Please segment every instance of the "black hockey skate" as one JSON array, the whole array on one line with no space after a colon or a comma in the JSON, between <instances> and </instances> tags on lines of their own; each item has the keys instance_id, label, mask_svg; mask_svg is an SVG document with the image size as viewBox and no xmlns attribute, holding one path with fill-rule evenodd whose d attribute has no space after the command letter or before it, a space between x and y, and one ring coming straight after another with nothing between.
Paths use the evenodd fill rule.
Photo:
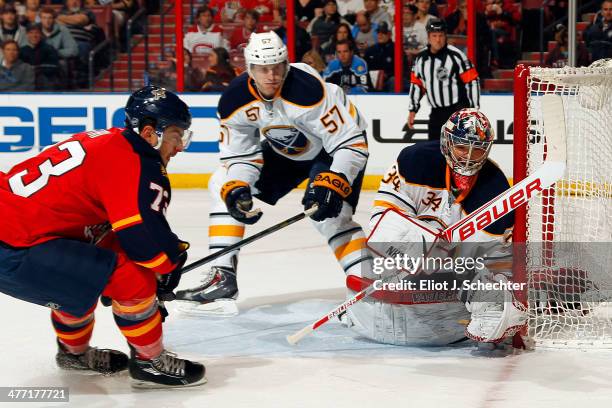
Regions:
<instances>
[{"instance_id":1,"label":"black hockey skate","mask_svg":"<svg viewBox=\"0 0 612 408\"><path fill-rule=\"evenodd\" d=\"M173 353L164 350L157 358L150 360L140 360L135 356L135 352L132 348L129 366L129 373L132 379L132 387L137 388L167 388L188 387L200 385L206 383L205 372L205 368L202 364L179 358Z\"/></svg>"},{"instance_id":2,"label":"black hockey skate","mask_svg":"<svg viewBox=\"0 0 612 408\"><path fill-rule=\"evenodd\" d=\"M72 370L87 370L108 375L116 373L127 369L128 365L128 356L120 351L109 349L99 349L91 346L85 353L78 355L69 353L63 345L58 340L58 351L56 355L56 363L61 369Z\"/></svg>"},{"instance_id":3,"label":"black hockey skate","mask_svg":"<svg viewBox=\"0 0 612 408\"><path fill-rule=\"evenodd\" d=\"M227 267L213 266L205 277L200 285L194 288L177 291L175 299L184 301L178 309L186 314L205 315L222 315L229 316L237 314L238 310L235 301L239 294L235 269Z\"/></svg>"}]
</instances>

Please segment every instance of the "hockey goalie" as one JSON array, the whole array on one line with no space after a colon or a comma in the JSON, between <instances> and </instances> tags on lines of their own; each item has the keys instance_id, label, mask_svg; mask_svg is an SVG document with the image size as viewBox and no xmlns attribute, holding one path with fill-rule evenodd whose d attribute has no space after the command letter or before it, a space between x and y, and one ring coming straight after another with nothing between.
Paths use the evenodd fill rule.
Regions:
<instances>
[{"instance_id":1,"label":"hockey goalie","mask_svg":"<svg viewBox=\"0 0 612 408\"><path fill-rule=\"evenodd\" d=\"M503 173L488 157L494 137L490 122L483 113L475 109L462 109L453 114L442 128L440 141L420 143L404 148L381 182L373 207L370 223L371 231L367 246L377 255L374 271L362 271L361 276L349 275L347 281L350 297L374 282L377 286L373 295L349 308L344 321L361 335L379 342L401 345L440 346L456 343L469 338L476 341L497 343L514 334L526 324L526 313L513 294L511 275L512 248L509 243L514 219L511 211L481 231L477 231L463 242L445 242L439 238L439 232L467 215L510 187Z\"/></svg>"}]
</instances>

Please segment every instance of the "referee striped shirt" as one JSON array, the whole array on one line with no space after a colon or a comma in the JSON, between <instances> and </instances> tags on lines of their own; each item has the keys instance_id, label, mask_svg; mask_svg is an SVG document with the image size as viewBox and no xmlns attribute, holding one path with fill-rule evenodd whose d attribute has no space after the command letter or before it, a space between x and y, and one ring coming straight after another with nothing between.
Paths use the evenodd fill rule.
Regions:
<instances>
[{"instance_id":1,"label":"referee striped shirt","mask_svg":"<svg viewBox=\"0 0 612 408\"><path fill-rule=\"evenodd\" d=\"M454 46L448 44L435 54L431 53L429 47L417 55L412 69L409 94L410 98L410 111L418 112L420 105L420 100L425 92L431 107L436 108L450 107L460 102L467 102L470 107L479 108L480 88L477 71L464 53Z\"/></svg>"}]
</instances>

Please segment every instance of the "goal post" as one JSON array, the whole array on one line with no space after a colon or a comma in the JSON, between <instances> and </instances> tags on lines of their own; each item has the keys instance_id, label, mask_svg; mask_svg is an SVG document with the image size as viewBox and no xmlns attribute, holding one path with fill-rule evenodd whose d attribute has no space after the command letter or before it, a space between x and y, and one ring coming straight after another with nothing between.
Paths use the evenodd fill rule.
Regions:
<instances>
[{"instance_id":1,"label":"goal post","mask_svg":"<svg viewBox=\"0 0 612 408\"><path fill-rule=\"evenodd\" d=\"M541 165L546 155L547 148L542 109L542 96L549 94L560 95L563 101L567 141L567 160L564 178L516 212L513 239L515 243L514 280L526 283L526 290L518 294L518 298L527 306L529 316L526 336L538 346L565 348L612 348L612 68L608 63L586 68L544 68L519 65L515 68L514 85L514 183L522 180Z\"/></svg>"}]
</instances>

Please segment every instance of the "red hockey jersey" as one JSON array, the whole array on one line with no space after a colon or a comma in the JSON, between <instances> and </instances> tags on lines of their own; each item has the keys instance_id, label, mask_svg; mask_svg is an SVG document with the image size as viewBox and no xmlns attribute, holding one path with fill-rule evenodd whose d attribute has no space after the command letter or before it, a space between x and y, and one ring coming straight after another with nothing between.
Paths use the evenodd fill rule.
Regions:
<instances>
[{"instance_id":1,"label":"red hockey jersey","mask_svg":"<svg viewBox=\"0 0 612 408\"><path fill-rule=\"evenodd\" d=\"M86 241L91 238L88 233L92 227L106 222L110 223L127 255L136 263L160 273L171 272L179 252L179 241L167 222L165 212L170 200L170 183L158 152L138 135L131 131L117 128L80 133L48 148L36 156L18 164L5 174L0 172L0 241L14 247L28 247L57 238L69 238Z\"/></svg>"}]
</instances>

